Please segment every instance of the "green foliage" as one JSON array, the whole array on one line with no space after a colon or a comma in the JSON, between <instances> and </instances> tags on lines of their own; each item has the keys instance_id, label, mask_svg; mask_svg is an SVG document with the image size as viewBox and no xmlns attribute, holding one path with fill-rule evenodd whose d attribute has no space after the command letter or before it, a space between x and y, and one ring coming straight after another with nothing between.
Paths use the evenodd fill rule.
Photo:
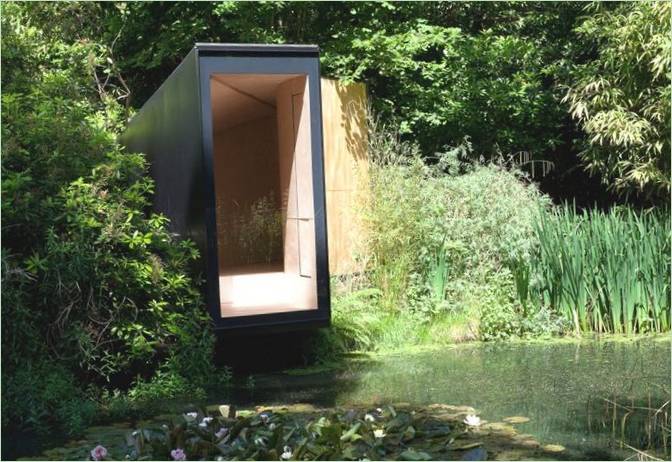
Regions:
<instances>
[{"instance_id":1,"label":"green foliage","mask_svg":"<svg viewBox=\"0 0 672 462\"><path fill-rule=\"evenodd\" d=\"M528 263L518 262L519 265L529 265L524 271L530 272L529 285L521 288L536 305L548 307L562 315L576 332L587 331L626 333L667 331L670 327L670 293L669 272L670 268L669 213L653 211L637 213L629 209L614 209L609 212L591 211L580 213L569 207L564 207L549 215L542 214L536 228L540 246Z\"/></svg>"},{"instance_id":2,"label":"green foliage","mask_svg":"<svg viewBox=\"0 0 672 462\"><path fill-rule=\"evenodd\" d=\"M15 428L25 425L33 428L43 434L55 427L68 435L79 435L93 419L96 411L95 404L87 398L78 386L72 373L62 366L45 362L29 364L11 374L3 370L3 391L2 395L3 419L3 427L10 425Z\"/></svg>"},{"instance_id":3,"label":"green foliage","mask_svg":"<svg viewBox=\"0 0 672 462\"><path fill-rule=\"evenodd\" d=\"M279 410L275 412L268 410L258 413L243 410L237 417L207 416L200 412L187 413L162 426L141 428L133 432L127 459L174 460L183 453L189 459L205 458L210 460L220 457L225 460L355 460L364 458L375 460L430 460L453 448L460 448L467 439L464 423L457 421L457 415L446 418L439 407L432 415L432 410L396 410L391 405L368 412L361 410L335 410L328 413L297 415ZM423 438L428 436L437 442L432 443Z\"/></svg>"},{"instance_id":4,"label":"green foliage","mask_svg":"<svg viewBox=\"0 0 672 462\"><path fill-rule=\"evenodd\" d=\"M115 99L123 95L108 47L84 40L76 41L62 35L60 29L71 30L58 12L59 25L47 33L36 25L33 5L5 3L3 7L2 181L2 317L3 395L18 397L4 403L5 414L13 416L17 424L38 425L34 412L50 414L49 425L59 420L69 432L81 431L91 417L89 397L77 392L85 381L105 385L112 381L125 381L140 372L149 377L158 368L184 380L202 381L209 375L213 338L198 288L199 278L188 270L199 255L191 242L178 240L169 232L167 218L149 213L154 183L146 176L147 165L143 155L123 152L114 140L125 116ZM96 9L72 7L73 20ZM21 396L30 396L30 410L21 408ZM45 381L40 374L55 378Z\"/></svg>"},{"instance_id":5,"label":"green foliage","mask_svg":"<svg viewBox=\"0 0 672 462\"><path fill-rule=\"evenodd\" d=\"M472 148L468 143L441 154L432 165L421 158L415 146L403 141L391 130L374 122L369 133L371 164L365 179L369 188L359 209L366 231L366 255L358 256L368 264L366 274L353 282L334 285L333 330L316 344L325 351L320 357L332 358L342 351L395 348L402 344L458 341L479 336L485 340L519 336L552 334L562 331L555 318L545 326L538 310L528 310L517 302L513 276L508 269L510 261L529 259L536 247L534 226L541 208L548 206L548 199L543 196L518 173L493 164L476 164L463 160L470 157ZM451 323L461 324L453 329Z\"/></svg>"},{"instance_id":6,"label":"green foliage","mask_svg":"<svg viewBox=\"0 0 672 462\"><path fill-rule=\"evenodd\" d=\"M500 153L531 152L535 158L547 159L554 156L568 128L564 109L558 104L555 83L564 66L575 20L581 9L574 3L488 3L476 5L446 2L374 2L357 4L329 2L273 2L260 4L243 2L193 3L130 3L102 5L99 17L105 28L103 43L114 43L119 65L133 88L138 106L150 95L197 41L252 43L317 43L320 47L323 74L348 80L359 80L367 83L375 109L388 121L397 121L405 137L419 143L425 153L431 153L445 146L458 144L465 135L471 136L477 153L488 156Z\"/></svg>"},{"instance_id":7,"label":"green foliage","mask_svg":"<svg viewBox=\"0 0 672 462\"><path fill-rule=\"evenodd\" d=\"M569 103L572 116L579 121L587 136L585 147L581 154L588 168L602 176L604 182L620 192L634 191L661 197L668 197L670 192L670 118L672 43L670 36L671 6L669 2L646 1L622 4L615 8L599 5L591 5L586 17L577 30L584 47L592 46L592 53L586 63L575 66L572 73L571 85L565 98Z\"/></svg>"}]
</instances>

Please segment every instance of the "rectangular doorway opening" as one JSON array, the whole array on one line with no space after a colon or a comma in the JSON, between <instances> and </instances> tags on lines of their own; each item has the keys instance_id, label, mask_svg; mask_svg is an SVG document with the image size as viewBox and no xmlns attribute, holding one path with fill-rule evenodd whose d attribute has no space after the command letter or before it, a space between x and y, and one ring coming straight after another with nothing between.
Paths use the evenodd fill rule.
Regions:
<instances>
[{"instance_id":1,"label":"rectangular doorway opening","mask_svg":"<svg viewBox=\"0 0 672 462\"><path fill-rule=\"evenodd\" d=\"M210 81L213 134L213 166L216 197L216 217L219 283L220 313L223 318L317 309L316 255L311 140L311 123L307 76L294 74L211 74Z\"/></svg>"}]
</instances>

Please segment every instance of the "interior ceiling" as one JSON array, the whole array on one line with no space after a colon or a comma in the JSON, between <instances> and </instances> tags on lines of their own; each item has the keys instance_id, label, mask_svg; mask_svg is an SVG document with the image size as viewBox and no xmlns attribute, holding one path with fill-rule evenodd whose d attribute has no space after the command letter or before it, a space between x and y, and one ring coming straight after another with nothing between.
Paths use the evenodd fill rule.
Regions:
<instances>
[{"instance_id":1,"label":"interior ceiling","mask_svg":"<svg viewBox=\"0 0 672 462\"><path fill-rule=\"evenodd\" d=\"M276 96L277 87L282 83L299 75L295 74L212 74L211 79L211 97L214 129L215 133L228 128L256 119L273 116L275 112Z\"/></svg>"}]
</instances>

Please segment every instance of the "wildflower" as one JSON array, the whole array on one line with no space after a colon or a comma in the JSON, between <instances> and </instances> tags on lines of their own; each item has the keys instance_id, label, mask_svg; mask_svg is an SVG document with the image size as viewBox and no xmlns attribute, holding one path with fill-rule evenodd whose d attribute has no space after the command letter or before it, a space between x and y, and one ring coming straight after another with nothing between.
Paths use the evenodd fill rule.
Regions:
<instances>
[{"instance_id":1,"label":"wildflower","mask_svg":"<svg viewBox=\"0 0 672 462\"><path fill-rule=\"evenodd\" d=\"M172 459L175 461L185 461L186 459L186 455L182 448L178 448L170 451L172 452L170 452Z\"/></svg>"},{"instance_id":2,"label":"wildflower","mask_svg":"<svg viewBox=\"0 0 672 462\"><path fill-rule=\"evenodd\" d=\"M368 413L364 416L364 420L367 422L373 422L375 421L375 417L371 414L368 414Z\"/></svg>"},{"instance_id":3,"label":"wildflower","mask_svg":"<svg viewBox=\"0 0 672 462\"><path fill-rule=\"evenodd\" d=\"M104 460L107 457L108 453L106 448L101 445L99 445L92 449L90 453L93 460L98 461Z\"/></svg>"},{"instance_id":4,"label":"wildflower","mask_svg":"<svg viewBox=\"0 0 672 462\"><path fill-rule=\"evenodd\" d=\"M225 427L221 427L215 434L215 437L216 435L217 439L221 439L225 437L228 433L228 429Z\"/></svg>"},{"instance_id":5,"label":"wildflower","mask_svg":"<svg viewBox=\"0 0 672 462\"><path fill-rule=\"evenodd\" d=\"M283 460L289 460L292 456L292 450L290 446L284 446L283 451L283 452L280 457L282 461Z\"/></svg>"},{"instance_id":6,"label":"wildflower","mask_svg":"<svg viewBox=\"0 0 672 462\"><path fill-rule=\"evenodd\" d=\"M212 422L213 418L211 417L204 417L200 423L199 424L200 427L205 428L207 427L210 422Z\"/></svg>"},{"instance_id":7,"label":"wildflower","mask_svg":"<svg viewBox=\"0 0 672 462\"><path fill-rule=\"evenodd\" d=\"M481 420L478 416L474 415L467 415L464 421L465 424L472 427L477 427L481 425Z\"/></svg>"},{"instance_id":8,"label":"wildflower","mask_svg":"<svg viewBox=\"0 0 672 462\"><path fill-rule=\"evenodd\" d=\"M192 422L197 418L198 414L197 412L189 412L185 414L184 413L184 417L187 422Z\"/></svg>"},{"instance_id":9,"label":"wildflower","mask_svg":"<svg viewBox=\"0 0 672 462\"><path fill-rule=\"evenodd\" d=\"M268 414L264 413L263 413L259 416L263 424L267 424L270 418Z\"/></svg>"},{"instance_id":10,"label":"wildflower","mask_svg":"<svg viewBox=\"0 0 672 462\"><path fill-rule=\"evenodd\" d=\"M273 431L276 427L277 427L275 423L271 423L269 426L269 430Z\"/></svg>"},{"instance_id":11,"label":"wildflower","mask_svg":"<svg viewBox=\"0 0 672 462\"><path fill-rule=\"evenodd\" d=\"M373 432L375 437L378 438L383 438L385 435L385 433L383 429L375 429Z\"/></svg>"}]
</instances>

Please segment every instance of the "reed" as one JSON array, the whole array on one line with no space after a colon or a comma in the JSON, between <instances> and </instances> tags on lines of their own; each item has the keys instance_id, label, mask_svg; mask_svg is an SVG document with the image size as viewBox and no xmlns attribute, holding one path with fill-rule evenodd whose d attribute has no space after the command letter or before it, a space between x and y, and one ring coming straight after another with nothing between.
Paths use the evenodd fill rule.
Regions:
<instances>
[{"instance_id":1,"label":"reed","mask_svg":"<svg viewBox=\"0 0 672 462\"><path fill-rule=\"evenodd\" d=\"M578 333L587 331L625 333L667 331L670 327L670 216L668 212L658 211L636 212L630 209L616 209L606 212L594 210L579 212L572 206L562 206L550 212L541 212L535 227L539 245L529 260L515 262L514 274L530 274L526 284L517 283L518 296L523 304L531 302L538 306L549 306L567 318Z\"/></svg>"}]
</instances>

